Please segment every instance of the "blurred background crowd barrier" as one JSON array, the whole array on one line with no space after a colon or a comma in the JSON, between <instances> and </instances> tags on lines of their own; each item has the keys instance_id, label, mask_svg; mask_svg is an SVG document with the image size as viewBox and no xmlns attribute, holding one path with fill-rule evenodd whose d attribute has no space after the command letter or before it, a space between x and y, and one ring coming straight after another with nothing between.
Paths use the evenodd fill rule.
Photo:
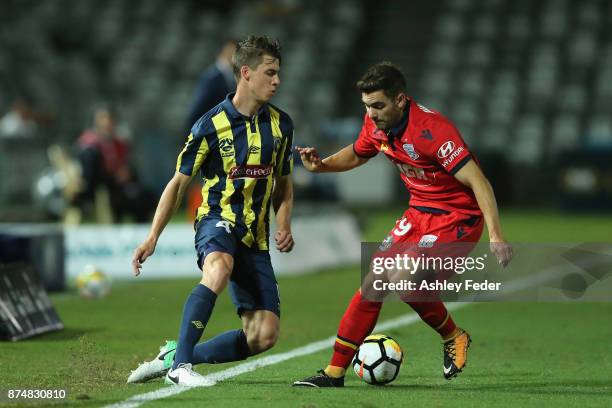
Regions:
<instances>
[{"instance_id":1,"label":"blurred background crowd barrier","mask_svg":"<svg viewBox=\"0 0 612 408\"><path fill-rule=\"evenodd\" d=\"M383 59L398 63L406 74L410 94L423 105L439 111L454 121L485 169L502 205L547 207L584 210L612 208L612 36L612 3L604 0L451 0L441 1L289 0L263 1L60 0L56 1L6 0L0 3L0 221L53 221L65 219L74 187L68 175L78 173L77 139L92 125L92 113L101 100L113 107L117 122L117 137L129 144L129 161L141 189L151 193L148 202L155 201L174 170L174 162L186 136L188 116L200 76L215 60L224 40L254 33L279 37L283 46L282 85L274 103L292 115L296 124L295 144L317 146L325 155L355 140L364 112L354 83L368 66ZM348 174L316 176L303 171L296 160L295 182L298 209L327 202L332 206L407 206L407 196L394 168L378 158L365 169ZM133 216L120 219L103 213L112 197L102 191L96 198L91 216L66 218L73 221L136 221Z\"/></svg>"}]
</instances>

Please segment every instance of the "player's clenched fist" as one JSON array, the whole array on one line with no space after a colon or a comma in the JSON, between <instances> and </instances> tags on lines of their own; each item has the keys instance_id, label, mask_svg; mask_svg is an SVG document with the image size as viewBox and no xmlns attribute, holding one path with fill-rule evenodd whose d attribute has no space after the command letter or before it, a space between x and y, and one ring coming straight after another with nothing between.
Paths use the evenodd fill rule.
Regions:
<instances>
[{"instance_id":1,"label":"player's clenched fist","mask_svg":"<svg viewBox=\"0 0 612 408\"><path fill-rule=\"evenodd\" d=\"M319 170L322 166L322 162L320 157L315 147L302 147L296 146L295 149L300 155L300 157L305 168L309 171L315 172Z\"/></svg>"},{"instance_id":2,"label":"player's clenched fist","mask_svg":"<svg viewBox=\"0 0 612 408\"><path fill-rule=\"evenodd\" d=\"M278 230L275 235L275 240L277 245L277 249L281 252L289 252L293 249L294 243L293 237L291 232L286 230Z\"/></svg>"}]
</instances>

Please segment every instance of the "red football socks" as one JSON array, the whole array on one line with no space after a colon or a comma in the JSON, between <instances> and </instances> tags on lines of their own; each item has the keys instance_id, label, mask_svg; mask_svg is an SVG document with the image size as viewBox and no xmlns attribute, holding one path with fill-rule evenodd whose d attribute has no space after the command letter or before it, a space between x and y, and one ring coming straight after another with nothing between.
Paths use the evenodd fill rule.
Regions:
<instances>
[{"instance_id":1,"label":"red football socks","mask_svg":"<svg viewBox=\"0 0 612 408\"><path fill-rule=\"evenodd\" d=\"M333 349L334 351L329 365L325 370L328 375L337 376L343 375L345 370L350 364L359 346L372 331L377 321L383 303L368 301L362 298L360 290L358 290L353 297L341 320ZM411 302L405 302L412 307L422 320L439 333L442 338L447 338L456 332L457 328L449 312L441 301L429 302Z\"/></svg>"},{"instance_id":2,"label":"red football socks","mask_svg":"<svg viewBox=\"0 0 612 408\"><path fill-rule=\"evenodd\" d=\"M409 301L408 303L421 318L427 324L440 334L441 337L446 338L455 331L456 326L449 312L441 301L429 302L415 302Z\"/></svg>"},{"instance_id":3,"label":"red football socks","mask_svg":"<svg viewBox=\"0 0 612 408\"><path fill-rule=\"evenodd\" d=\"M337 337L334 346L334 352L329 365L346 369L350 364L358 347L371 332L376 324L382 306L382 302L374 302L368 301L362 298L360 289L358 290L353 297L341 320L339 327Z\"/></svg>"}]
</instances>

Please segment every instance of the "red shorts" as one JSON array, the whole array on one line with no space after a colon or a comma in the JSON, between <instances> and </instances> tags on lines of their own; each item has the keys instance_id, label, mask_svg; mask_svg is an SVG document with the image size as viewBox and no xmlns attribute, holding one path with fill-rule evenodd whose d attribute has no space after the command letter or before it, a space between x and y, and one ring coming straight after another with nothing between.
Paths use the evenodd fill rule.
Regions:
<instances>
[{"instance_id":1,"label":"red shorts","mask_svg":"<svg viewBox=\"0 0 612 408\"><path fill-rule=\"evenodd\" d=\"M484 223L483 217L464 214L455 212L439 214L422 211L411 206L398 221L373 257L391 258L407 256L411 258L423 258L438 259L439 263L433 262L426 265L441 265L432 267L419 268L419 273L413 275L406 269L392 279L387 278L395 281L403 279L430 280L434 279L441 280L449 279L454 276L455 270L442 265L442 261L451 258L467 257L477 244L482 234ZM403 300L406 295L413 299L437 299L437 293L428 291L412 291L399 295ZM387 294L368 291L367 296L378 301ZM367 279L362 289L370 286L371 281Z\"/></svg>"},{"instance_id":2,"label":"red shorts","mask_svg":"<svg viewBox=\"0 0 612 408\"><path fill-rule=\"evenodd\" d=\"M481 236L484 224L483 217L464 214L456 212L445 214L437 214L426 212L410 207L396 223L394 227L385 241L390 244L409 243L417 244L418 247L425 248L433 248L438 244L463 243L477 243ZM464 245L471 251L474 246ZM467 256L469 252L462 255Z\"/></svg>"}]
</instances>

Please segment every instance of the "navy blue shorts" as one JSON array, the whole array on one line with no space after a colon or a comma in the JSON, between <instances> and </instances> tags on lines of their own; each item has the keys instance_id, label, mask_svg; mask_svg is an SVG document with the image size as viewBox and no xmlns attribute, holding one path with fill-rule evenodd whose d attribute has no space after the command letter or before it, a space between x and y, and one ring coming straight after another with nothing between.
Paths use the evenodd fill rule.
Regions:
<instances>
[{"instance_id":1,"label":"navy blue shorts","mask_svg":"<svg viewBox=\"0 0 612 408\"><path fill-rule=\"evenodd\" d=\"M277 283L272 266L269 251L250 248L241 242L240 237L244 231L241 226L233 226L228 222L217 216L206 216L196 224L195 244L198 260L198 266L201 268L207 255L216 251L227 253L234 257L234 266L229 284L230 295L239 315L245 311L258 310L268 310L280 317L280 301Z\"/></svg>"}]
</instances>

